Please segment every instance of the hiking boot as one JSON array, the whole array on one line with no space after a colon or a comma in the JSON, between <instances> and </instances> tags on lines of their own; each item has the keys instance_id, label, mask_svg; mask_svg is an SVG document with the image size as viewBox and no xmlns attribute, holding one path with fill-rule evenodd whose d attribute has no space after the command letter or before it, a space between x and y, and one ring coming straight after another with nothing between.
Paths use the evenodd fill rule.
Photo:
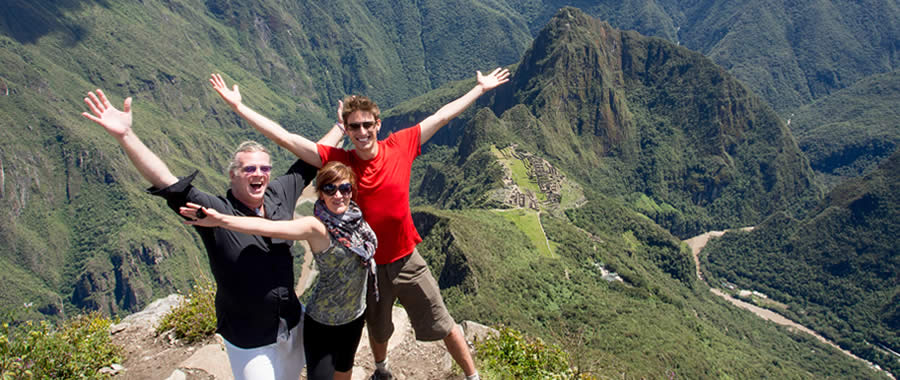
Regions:
<instances>
[{"instance_id":1,"label":"hiking boot","mask_svg":"<svg viewBox=\"0 0 900 380\"><path fill-rule=\"evenodd\" d=\"M370 380L393 380L394 378L392 374L389 370L385 369L377 369L376 367L376 369L370 378Z\"/></svg>"}]
</instances>

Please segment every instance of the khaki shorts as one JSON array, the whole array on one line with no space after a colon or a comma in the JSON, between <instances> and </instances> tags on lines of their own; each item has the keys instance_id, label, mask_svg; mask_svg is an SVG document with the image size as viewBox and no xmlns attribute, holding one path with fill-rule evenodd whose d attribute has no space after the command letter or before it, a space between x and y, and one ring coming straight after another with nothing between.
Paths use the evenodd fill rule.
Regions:
<instances>
[{"instance_id":1,"label":"khaki shorts","mask_svg":"<svg viewBox=\"0 0 900 380\"><path fill-rule=\"evenodd\" d=\"M373 287L369 286L367 298L366 324L370 335L376 342L383 343L388 341L394 330L391 317L393 305L396 299L404 307L408 315L417 340L424 341L440 340L449 335L455 324L444 303L437 283L424 260L416 249L411 254L394 262L377 266L377 282L380 299L376 303Z\"/></svg>"}]
</instances>

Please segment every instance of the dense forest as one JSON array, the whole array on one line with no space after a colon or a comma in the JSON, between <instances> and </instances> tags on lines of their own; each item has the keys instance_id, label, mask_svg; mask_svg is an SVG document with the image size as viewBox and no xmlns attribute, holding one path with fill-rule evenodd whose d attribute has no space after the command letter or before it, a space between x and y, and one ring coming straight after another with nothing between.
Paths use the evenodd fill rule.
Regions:
<instances>
[{"instance_id":1,"label":"dense forest","mask_svg":"<svg viewBox=\"0 0 900 380\"><path fill-rule=\"evenodd\" d=\"M900 112L895 101L900 95L900 72L893 71L868 77L843 90L836 92L815 102L797 109L792 117L791 127L801 148L809 158L811 166L817 173L821 181L830 188L850 178L866 174L874 170L900 146Z\"/></svg>"},{"instance_id":2,"label":"dense forest","mask_svg":"<svg viewBox=\"0 0 900 380\"><path fill-rule=\"evenodd\" d=\"M774 214L752 232L730 233L711 243L706 252L704 265L713 278L731 282L747 289L757 289L787 306L783 312L857 353L864 353L864 357L885 365L895 372L900 368L892 354L884 349L900 346L900 289L897 284L900 279L900 242L900 199L896 190L900 184L900 153L895 153L876 170L864 177L848 181L833 189L809 217L797 220L783 213Z\"/></svg>"}]
</instances>

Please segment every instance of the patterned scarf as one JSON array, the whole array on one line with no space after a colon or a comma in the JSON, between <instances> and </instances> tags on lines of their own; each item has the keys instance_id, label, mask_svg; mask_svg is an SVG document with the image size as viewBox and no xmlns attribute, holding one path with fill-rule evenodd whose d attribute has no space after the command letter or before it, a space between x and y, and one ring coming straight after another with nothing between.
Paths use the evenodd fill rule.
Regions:
<instances>
[{"instance_id":1,"label":"patterned scarf","mask_svg":"<svg viewBox=\"0 0 900 380\"><path fill-rule=\"evenodd\" d=\"M326 227L328 231L337 241L360 257L361 262L375 278L376 268L374 257L377 246L377 237L369 225L363 218L361 210L355 202L351 200L348 210L339 216L330 211L320 198L314 205L314 214ZM374 289L378 299L377 279Z\"/></svg>"}]
</instances>

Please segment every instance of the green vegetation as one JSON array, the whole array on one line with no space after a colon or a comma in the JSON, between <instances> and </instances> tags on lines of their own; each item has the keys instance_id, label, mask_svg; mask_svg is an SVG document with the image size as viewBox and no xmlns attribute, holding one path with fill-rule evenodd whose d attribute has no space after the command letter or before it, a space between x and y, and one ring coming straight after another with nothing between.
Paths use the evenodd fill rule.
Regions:
<instances>
[{"instance_id":1,"label":"green vegetation","mask_svg":"<svg viewBox=\"0 0 900 380\"><path fill-rule=\"evenodd\" d=\"M527 236L531 243L540 254L550 257L555 256L543 231L540 219L540 215L537 211L524 209L516 209L512 210L495 211L511 222L521 231Z\"/></svg>"},{"instance_id":2,"label":"green vegetation","mask_svg":"<svg viewBox=\"0 0 900 380\"><path fill-rule=\"evenodd\" d=\"M565 210L577 207L585 201L585 196L581 187L571 180L567 180L562 183L562 187L560 191L561 192L560 209Z\"/></svg>"},{"instance_id":3,"label":"green vegetation","mask_svg":"<svg viewBox=\"0 0 900 380\"><path fill-rule=\"evenodd\" d=\"M757 224L772 212L783 210L796 212L821 198L812 170L782 121L764 102L708 59L661 40L619 31L572 8L565 8L541 31L508 85L497 89L492 101L468 120L462 120L457 154L449 160L455 164L429 163L432 168L424 177L419 191L432 204L453 208L482 207L490 203L459 188L474 184L481 195L502 185L491 167L498 160L486 148L492 144L502 147L517 144L517 150L534 153L544 158L573 181L604 195L626 199L642 193L648 199L642 204L635 202L637 208L669 231L684 238L712 229ZM525 165L508 159L514 177L521 187L528 188ZM409 116L427 112L408 110Z\"/></svg>"},{"instance_id":4,"label":"green vegetation","mask_svg":"<svg viewBox=\"0 0 900 380\"><path fill-rule=\"evenodd\" d=\"M835 188L809 217L799 220L780 214L774 215L750 233L731 233L711 242L704 252L704 265L712 282L727 280L743 288L760 290L770 297L787 305L784 311L789 317L815 330L858 355L896 373L900 370L897 359L882 348L900 348L900 312L897 306L899 298L900 250L897 238L900 234L900 201L896 190L900 184L900 153L895 153L880 168L861 178L849 181Z\"/></svg>"},{"instance_id":5,"label":"green vegetation","mask_svg":"<svg viewBox=\"0 0 900 380\"><path fill-rule=\"evenodd\" d=\"M414 208L414 218L424 241L418 246L441 286L446 303L457 320L475 320L487 324L501 324L566 349L572 367L588 370L595 377L660 378L675 375L682 378L724 377L743 378L782 376L789 378L871 378L879 376L861 364L803 334L794 334L720 301L692 277L680 280L677 276L691 276L693 266L680 242L651 222L611 200L591 200L592 205L569 213L576 223L593 231L590 235L568 220L542 214L542 222L549 238L558 244L554 259L541 255L519 228L501 216L486 210L438 210L431 208ZM627 282L607 282L601 278L598 262L623 275ZM626 230L631 232L634 241L625 242Z\"/></svg>"},{"instance_id":6,"label":"green vegetation","mask_svg":"<svg viewBox=\"0 0 900 380\"><path fill-rule=\"evenodd\" d=\"M386 110L384 132L411 125L473 86L473 72L520 61L511 82L488 95L435 136L414 169L412 191L427 254L456 317L506 324L564 347L585 346L579 357L598 358L602 373L646 378L872 377L868 370L806 337L779 330L718 302L694 278L688 254L673 235L685 237L707 230L763 223L773 212L788 211L764 223L783 226L792 243L771 251L761 245L755 253L798 252L773 279L799 273L789 292L738 270L750 285L780 298L797 317L856 350L861 341L895 348L897 292L883 290L882 260L893 264L895 247L869 231L897 237L894 214L869 220L869 205L889 197L861 195L880 181L852 182L831 195L851 203L813 209L821 197L808 161L773 108L785 112L817 98L824 101L798 111L793 123L815 169L832 185L847 175L865 174L896 145L892 109L894 74L875 77L848 92L822 98L867 76L896 68L897 8L888 5L819 1L771 6L756 1L671 4L660 1L583 4L594 19L557 1L337 2L326 7L312 1L177 0L162 2L11 0L0 25L0 197L0 266L6 275L0 286L0 312L34 304L15 318L60 318L86 308L112 315L128 313L207 274L206 258L197 236L163 204L145 193L146 185L110 137L81 116L85 91L103 87L117 106L129 95L135 98L135 131L180 176L199 169L196 187L222 195L228 184L223 172L230 146L261 136L232 114L205 82L210 72L222 72L229 83L240 83L245 103L293 130L314 138L332 124L334 100L351 93L370 94ZM491 193L502 186L503 167L488 147L514 144L551 162L574 182L564 186L562 209L539 214L554 255L543 254L531 217L510 219L482 209L501 207ZM763 274L746 250L734 250L733 263L709 264ZM813 260L809 252L859 252L852 260ZM272 149L277 171L294 158L282 149ZM581 331L584 345L568 344L559 331ZM618 272L626 281L608 283L600 277L600 267ZM856 300L865 316L857 318L847 300ZM525 185L524 164L516 170L517 182ZM821 249L801 234L840 251ZM648 38L615 27L667 39ZM673 43L707 54L707 59ZM790 292L805 286L802 297Z\"/></svg>"},{"instance_id":7,"label":"green vegetation","mask_svg":"<svg viewBox=\"0 0 900 380\"><path fill-rule=\"evenodd\" d=\"M801 148L809 158L811 166L830 189L849 178L868 174L900 146L900 111L893 100L900 96L900 72L894 71L886 74L874 75L858 82L851 86L798 109L792 118L791 127Z\"/></svg>"},{"instance_id":8,"label":"green vegetation","mask_svg":"<svg viewBox=\"0 0 900 380\"><path fill-rule=\"evenodd\" d=\"M722 1L712 2L671 3L667 1L652 0L638 3L631 2L578 4L585 12L622 30L635 30L645 35L659 37L702 53L724 68L765 99L776 109L785 114L798 107L824 97L872 74L888 72L898 67L898 58L884 42L900 36L900 25L897 21L900 10L893 4L881 2L860 3L830 0L816 0L799 3L791 2L774 5L764 0L751 0L738 3ZM529 16L531 30L540 30L556 9L572 2L546 1L537 4L551 4L550 9L542 8L534 2L524 2L522 13Z\"/></svg>"},{"instance_id":9,"label":"green vegetation","mask_svg":"<svg viewBox=\"0 0 900 380\"><path fill-rule=\"evenodd\" d=\"M109 329L112 321L98 313L93 313L66 320L56 327L46 321L35 323L29 320L16 326L4 321L0 330L0 376L4 379L54 379L99 378L104 377L97 372L101 368L121 361L121 348L112 344L110 340Z\"/></svg>"},{"instance_id":10,"label":"green vegetation","mask_svg":"<svg viewBox=\"0 0 900 380\"><path fill-rule=\"evenodd\" d=\"M162 318L156 330L157 334L173 330L175 337L189 343L205 340L212 336L216 330L217 320L215 310L215 300L216 288L215 284L208 282L195 285L190 293L185 297L183 301Z\"/></svg>"},{"instance_id":11,"label":"green vegetation","mask_svg":"<svg viewBox=\"0 0 900 380\"><path fill-rule=\"evenodd\" d=\"M576 375L576 370L569 368L569 358L565 351L555 344L548 344L539 339L530 339L520 332L504 326L499 326L497 335L491 335L483 341L477 342L475 349L479 363L479 371L485 378L498 379L589 379L589 377Z\"/></svg>"}]
</instances>

